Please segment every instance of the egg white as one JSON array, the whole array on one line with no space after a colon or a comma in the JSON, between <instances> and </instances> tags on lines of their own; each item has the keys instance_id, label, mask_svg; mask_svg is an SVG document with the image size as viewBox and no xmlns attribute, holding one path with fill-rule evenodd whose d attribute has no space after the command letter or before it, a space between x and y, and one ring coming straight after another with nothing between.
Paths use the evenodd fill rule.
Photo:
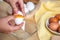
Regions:
<instances>
[{"instance_id":1,"label":"egg white","mask_svg":"<svg viewBox=\"0 0 60 40\"><path fill-rule=\"evenodd\" d=\"M23 18L15 18L15 22L17 26L18 25L22 23L23 22Z\"/></svg>"}]
</instances>

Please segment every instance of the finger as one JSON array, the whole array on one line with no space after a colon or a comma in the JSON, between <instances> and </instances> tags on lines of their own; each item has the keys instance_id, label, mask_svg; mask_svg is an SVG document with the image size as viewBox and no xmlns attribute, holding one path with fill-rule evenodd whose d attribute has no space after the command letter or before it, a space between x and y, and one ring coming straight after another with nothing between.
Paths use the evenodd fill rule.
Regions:
<instances>
[{"instance_id":1,"label":"finger","mask_svg":"<svg viewBox=\"0 0 60 40\"><path fill-rule=\"evenodd\" d=\"M13 31L19 30L23 25L25 23L22 22L21 24L17 26L11 27Z\"/></svg>"},{"instance_id":2,"label":"finger","mask_svg":"<svg viewBox=\"0 0 60 40\"><path fill-rule=\"evenodd\" d=\"M12 3L11 5L13 9L14 13L17 13L18 9L15 3Z\"/></svg>"},{"instance_id":3,"label":"finger","mask_svg":"<svg viewBox=\"0 0 60 40\"><path fill-rule=\"evenodd\" d=\"M24 5L23 0L19 0L19 5L23 14L25 13L24 9Z\"/></svg>"}]
</instances>

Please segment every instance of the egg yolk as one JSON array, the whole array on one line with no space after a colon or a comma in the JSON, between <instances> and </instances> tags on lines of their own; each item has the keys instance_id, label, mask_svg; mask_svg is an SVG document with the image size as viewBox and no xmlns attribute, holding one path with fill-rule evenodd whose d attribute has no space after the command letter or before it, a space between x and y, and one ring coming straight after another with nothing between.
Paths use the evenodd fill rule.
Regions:
<instances>
[{"instance_id":1,"label":"egg yolk","mask_svg":"<svg viewBox=\"0 0 60 40\"><path fill-rule=\"evenodd\" d=\"M18 14L13 16L16 18L24 18L24 16Z\"/></svg>"}]
</instances>

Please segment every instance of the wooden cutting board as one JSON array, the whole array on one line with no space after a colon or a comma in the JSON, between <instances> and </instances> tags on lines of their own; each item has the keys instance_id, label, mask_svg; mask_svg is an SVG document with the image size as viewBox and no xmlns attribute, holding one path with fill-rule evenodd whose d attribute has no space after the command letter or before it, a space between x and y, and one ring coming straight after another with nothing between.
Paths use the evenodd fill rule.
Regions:
<instances>
[{"instance_id":1,"label":"wooden cutting board","mask_svg":"<svg viewBox=\"0 0 60 40\"><path fill-rule=\"evenodd\" d=\"M4 34L0 33L0 40L24 40L30 37L30 35L26 32L23 31L23 30L19 30L15 32L10 34Z\"/></svg>"},{"instance_id":2,"label":"wooden cutting board","mask_svg":"<svg viewBox=\"0 0 60 40\"><path fill-rule=\"evenodd\" d=\"M26 39L27 40L39 40L37 32L33 34L33 35Z\"/></svg>"}]
</instances>

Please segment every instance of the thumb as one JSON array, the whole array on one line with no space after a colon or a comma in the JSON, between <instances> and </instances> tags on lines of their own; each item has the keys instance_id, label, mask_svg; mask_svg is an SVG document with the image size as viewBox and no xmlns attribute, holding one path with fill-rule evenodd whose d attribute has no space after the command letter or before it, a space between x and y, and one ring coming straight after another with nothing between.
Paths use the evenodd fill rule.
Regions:
<instances>
[{"instance_id":1,"label":"thumb","mask_svg":"<svg viewBox=\"0 0 60 40\"><path fill-rule=\"evenodd\" d=\"M11 27L13 31L19 30L23 25L24 23L23 21L21 24L17 26Z\"/></svg>"},{"instance_id":2,"label":"thumb","mask_svg":"<svg viewBox=\"0 0 60 40\"><path fill-rule=\"evenodd\" d=\"M13 17L15 16L7 16L6 19L8 21L15 18Z\"/></svg>"}]
</instances>

